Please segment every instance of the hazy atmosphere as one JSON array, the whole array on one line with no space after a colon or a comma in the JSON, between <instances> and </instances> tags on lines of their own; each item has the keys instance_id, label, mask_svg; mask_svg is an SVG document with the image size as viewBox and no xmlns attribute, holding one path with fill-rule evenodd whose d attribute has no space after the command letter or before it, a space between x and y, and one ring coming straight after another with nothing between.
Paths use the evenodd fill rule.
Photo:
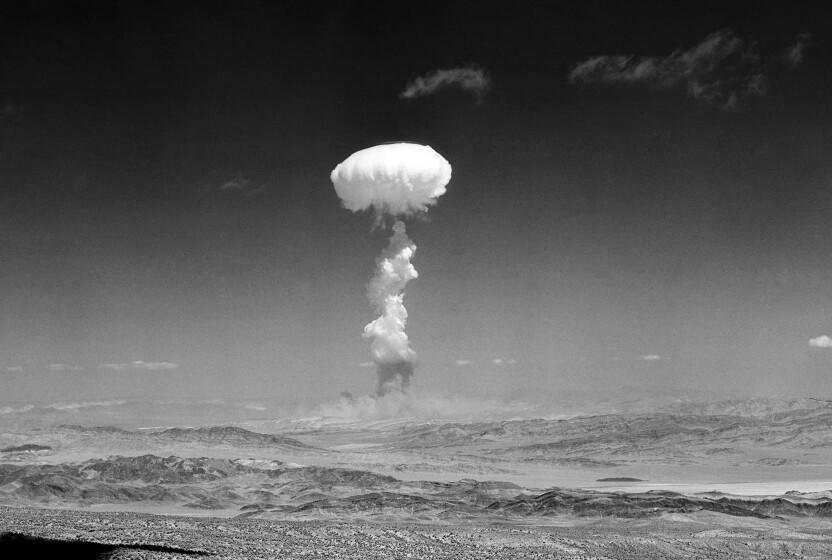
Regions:
<instances>
[{"instance_id":1,"label":"hazy atmosphere","mask_svg":"<svg viewBox=\"0 0 832 560\"><path fill-rule=\"evenodd\" d=\"M420 277L407 285L408 334L419 360L413 390L464 396L547 400L567 392L614 393L623 387L647 391L829 396L832 391L832 190L829 17L798 6L710 10L705 4L598 7L595 2L487 6L422 2L407 6L367 3L175 7L121 2L97 9L81 4L30 3L2 19L0 73L0 394L4 401L154 397L267 399L312 403L375 391L376 378L362 328L376 316L364 293L390 231L374 227L372 214L346 212L329 179L333 168L355 151L388 141L411 141L430 146L450 162L454 172L440 203L406 223Z\"/></svg>"}]
</instances>

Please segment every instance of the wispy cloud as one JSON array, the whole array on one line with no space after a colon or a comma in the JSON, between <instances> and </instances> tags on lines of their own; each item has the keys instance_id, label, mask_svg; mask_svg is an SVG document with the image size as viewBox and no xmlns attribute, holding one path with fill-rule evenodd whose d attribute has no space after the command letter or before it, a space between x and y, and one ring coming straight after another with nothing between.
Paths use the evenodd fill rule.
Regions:
<instances>
[{"instance_id":1,"label":"wispy cloud","mask_svg":"<svg viewBox=\"0 0 832 560\"><path fill-rule=\"evenodd\" d=\"M646 354L648 355L644 355L640 356L640 359L644 361L658 361L663 359L661 355L655 354Z\"/></svg>"},{"instance_id":2,"label":"wispy cloud","mask_svg":"<svg viewBox=\"0 0 832 560\"><path fill-rule=\"evenodd\" d=\"M801 64L804 60L806 51L813 43L813 33L804 32L797 35L794 44L784 50L782 57L785 62L792 67L795 67Z\"/></svg>"},{"instance_id":3,"label":"wispy cloud","mask_svg":"<svg viewBox=\"0 0 832 560\"><path fill-rule=\"evenodd\" d=\"M23 366L10 366L5 368L5 371L11 373L21 373L25 371Z\"/></svg>"},{"instance_id":4,"label":"wispy cloud","mask_svg":"<svg viewBox=\"0 0 832 560\"><path fill-rule=\"evenodd\" d=\"M492 359L492 363L499 366L504 365L513 365L517 363L516 359L507 359L499 358L500 357Z\"/></svg>"},{"instance_id":5,"label":"wispy cloud","mask_svg":"<svg viewBox=\"0 0 832 560\"><path fill-rule=\"evenodd\" d=\"M68 364L58 363L48 364L48 370L51 372L76 372L83 371L86 369L80 366Z\"/></svg>"},{"instance_id":6,"label":"wispy cloud","mask_svg":"<svg viewBox=\"0 0 832 560\"><path fill-rule=\"evenodd\" d=\"M19 106L7 100L0 108L0 122L9 121L15 120L19 118L21 113Z\"/></svg>"},{"instance_id":7,"label":"wispy cloud","mask_svg":"<svg viewBox=\"0 0 832 560\"><path fill-rule=\"evenodd\" d=\"M376 364L373 362L361 362L358 367L367 368L375 367Z\"/></svg>"},{"instance_id":8,"label":"wispy cloud","mask_svg":"<svg viewBox=\"0 0 832 560\"><path fill-rule=\"evenodd\" d=\"M100 365L99 368L118 372L127 371L168 371L178 369L179 365L171 362L156 362L134 361L127 363L108 363Z\"/></svg>"},{"instance_id":9,"label":"wispy cloud","mask_svg":"<svg viewBox=\"0 0 832 560\"><path fill-rule=\"evenodd\" d=\"M58 402L43 406L46 408L61 411L65 411L76 412L80 409L95 407L105 407L120 406L126 404L127 400L113 400L109 401L76 402Z\"/></svg>"},{"instance_id":10,"label":"wispy cloud","mask_svg":"<svg viewBox=\"0 0 832 560\"><path fill-rule=\"evenodd\" d=\"M490 77L483 69L471 66L448 69L440 69L416 78L409 82L398 97L405 99L413 99L434 94L449 87L456 87L474 93L479 102L491 86Z\"/></svg>"},{"instance_id":11,"label":"wispy cloud","mask_svg":"<svg viewBox=\"0 0 832 560\"><path fill-rule=\"evenodd\" d=\"M6 406L0 407L0 414L9 414L24 413L29 411L35 408L35 405L28 404L19 408L15 408L10 406Z\"/></svg>"},{"instance_id":12,"label":"wispy cloud","mask_svg":"<svg viewBox=\"0 0 832 560\"><path fill-rule=\"evenodd\" d=\"M455 360L455 365L460 366L466 366L471 365L474 363L470 360L466 359L457 359L459 360Z\"/></svg>"},{"instance_id":13,"label":"wispy cloud","mask_svg":"<svg viewBox=\"0 0 832 560\"><path fill-rule=\"evenodd\" d=\"M234 177L220 185L219 190L220 192L229 193L236 193L241 194L247 197L255 196L265 191L265 185L255 186L253 182L244 176L242 172L238 172Z\"/></svg>"},{"instance_id":14,"label":"wispy cloud","mask_svg":"<svg viewBox=\"0 0 832 560\"><path fill-rule=\"evenodd\" d=\"M809 345L813 347L822 348L832 348L832 338L826 335L822 335L817 337L809 339Z\"/></svg>"},{"instance_id":15,"label":"wispy cloud","mask_svg":"<svg viewBox=\"0 0 832 560\"><path fill-rule=\"evenodd\" d=\"M575 64L569 75L569 81L574 84L619 84L650 87L657 90L682 89L691 97L725 109L735 109L746 99L766 95L769 79L767 73L771 65L761 55L756 40L739 38L731 29L724 29L709 35L700 43L686 50L677 50L664 57L617 54L596 56ZM790 66L794 67L800 62L811 38L811 34L800 34L796 44L789 49Z\"/></svg>"}]
</instances>

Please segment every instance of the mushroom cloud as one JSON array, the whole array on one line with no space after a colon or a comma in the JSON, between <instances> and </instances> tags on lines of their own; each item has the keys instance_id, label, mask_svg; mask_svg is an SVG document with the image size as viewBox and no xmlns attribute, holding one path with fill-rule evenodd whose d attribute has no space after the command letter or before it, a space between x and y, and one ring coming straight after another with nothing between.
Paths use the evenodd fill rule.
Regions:
<instances>
[{"instance_id":1,"label":"mushroom cloud","mask_svg":"<svg viewBox=\"0 0 832 560\"><path fill-rule=\"evenodd\" d=\"M446 191L445 187L451 179L451 164L430 147L413 143L393 143L374 146L354 153L336 167L330 176L336 192L345 208L354 212L372 210L376 215L378 223L383 224L390 218L394 219L391 236L387 247L376 260L376 272L369 282L367 290L368 298L379 314L377 318L365 326L363 336L371 341L370 349L378 374L377 394L383 395L393 391L406 391L415 368L416 352L411 348L406 331L407 311L403 303L405 285L419 275L411 262L417 246L408 238L403 219L426 211Z\"/></svg>"}]
</instances>

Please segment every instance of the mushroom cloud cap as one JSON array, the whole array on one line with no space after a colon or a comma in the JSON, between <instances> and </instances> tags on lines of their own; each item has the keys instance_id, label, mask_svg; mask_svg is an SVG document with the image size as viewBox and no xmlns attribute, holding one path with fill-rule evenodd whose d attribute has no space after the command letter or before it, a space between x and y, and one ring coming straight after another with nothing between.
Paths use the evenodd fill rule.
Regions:
<instances>
[{"instance_id":1,"label":"mushroom cloud cap","mask_svg":"<svg viewBox=\"0 0 832 560\"><path fill-rule=\"evenodd\" d=\"M372 208L380 215L404 216L426 211L428 206L436 203L436 199L447 191L445 187L451 179L452 168L449 162L429 146L412 143L393 143L378 145L355 152L332 170L331 177L334 187L345 208L355 212Z\"/></svg>"}]
</instances>

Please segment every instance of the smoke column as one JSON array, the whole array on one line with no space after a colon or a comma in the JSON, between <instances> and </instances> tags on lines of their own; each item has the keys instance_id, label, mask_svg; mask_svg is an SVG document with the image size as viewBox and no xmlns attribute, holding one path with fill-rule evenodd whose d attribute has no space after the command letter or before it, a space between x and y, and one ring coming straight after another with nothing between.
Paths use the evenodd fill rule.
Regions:
<instances>
[{"instance_id":1,"label":"smoke column","mask_svg":"<svg viewBox=\"0 0 832 560\"><path fill-rule=\"evenodd\" d=\"M393 226L393 233L386 248L377 260L376 273L368 284L368 298L381 315L364 327L364 337L372 340L370 348L373 358L377 365L378 381L377 393L381 395L394 390L406 390L413 372L416 355L410 346L406 331L407 311L403 303L405 284L419 276L411 261L417 247L407 236L404 222L398 219Z\"/></svg>"},{"instance_id":2,"label":"smoke column","mask_svg":"<svg viewBox=\"0 0 832 560\"><path fill-rule=\"evenodd\" d=\"M374 210L377 223L384 224L387 218L395 218L388 246L377 259L376 271L368 285L368 298L380 316L365 326L363 336L371 341L370 349L378 374L377 395L384 395L394 391L406 391L415 368L416 353L412 349L406 332L407 312L403 302L405 286L419 275L411 262L416 250L415 244L408 238L404 221L400 218L424 212L445 192L445 188L451 177L451 165L429 146L407 143L380 145L354 153L332 171L331 178L336 191L345 208L353 211Z\"/></svg>"}]
</instances>

